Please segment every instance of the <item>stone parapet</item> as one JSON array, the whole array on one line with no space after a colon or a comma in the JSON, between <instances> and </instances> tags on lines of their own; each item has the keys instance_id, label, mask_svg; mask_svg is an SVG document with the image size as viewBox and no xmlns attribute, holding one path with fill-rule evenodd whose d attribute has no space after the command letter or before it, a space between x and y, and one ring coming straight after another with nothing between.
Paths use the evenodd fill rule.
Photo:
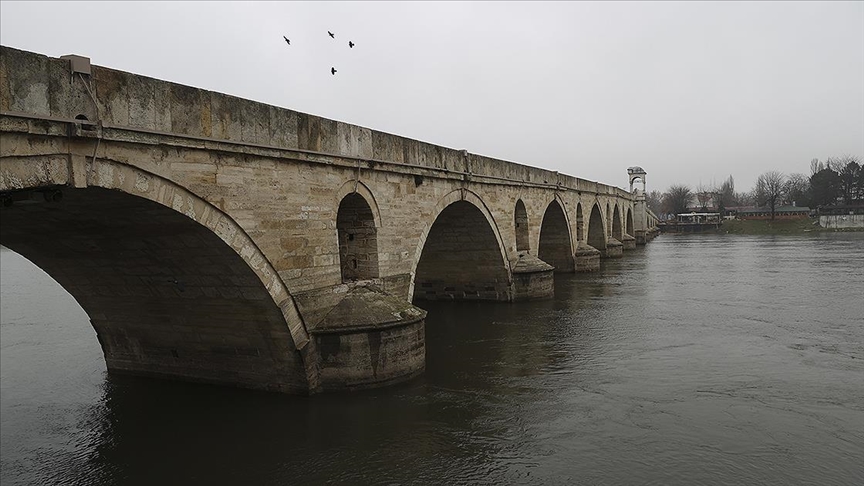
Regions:
<instances>
[{"instance_id":1,"label":"stone parapet","mask_svg":"<svg viewBox=\"0 0 864 486\"><path fill-rule=\"evenodd\" d=\"M623 189L557 172L470 153L313 115L219 93L95 65L91 65L91 74L69 80L70 61L4 46L0 48L0 111L68 119L83 116L105 128L126 127L152 132L279 149L297 150L424 169L434 173L470 174L474 178L516 181L526 184L604 195L631 200L633 196ZM97 109L89 93L98 101L101 109Z\"/></svg>"}]
</instances>

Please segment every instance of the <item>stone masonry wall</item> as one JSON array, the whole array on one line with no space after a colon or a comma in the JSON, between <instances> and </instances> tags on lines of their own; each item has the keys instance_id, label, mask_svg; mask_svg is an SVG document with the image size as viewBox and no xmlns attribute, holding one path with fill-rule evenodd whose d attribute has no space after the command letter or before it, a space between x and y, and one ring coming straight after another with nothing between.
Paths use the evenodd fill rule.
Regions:
<instances>
[{"instance_id":1,"label":"stone masonry wall","mask_svg":"<svg viewBox=\"0 0 864 486\"><path fill-rule=\"evenodd\" d=\"M80 114L103 122L97 138L77 139L82 159L98 158L133 166L177 183L226 213L250 236L292 293L342 283L336 218L346 187L363 189L378 221L377 236L379 276L387 290L407 296L422 249L422 236L432 225L442 209L441 202L456 193L475 195L474 205L490 216L484 221L511 265L518 259L514 212L517 199L525 202L530 252L537 256L543 214L556 195L568 217L573 240L586 237L577 231L575 209L579 203L585 209L583 232L589 227L590 208L597 203L602 209L613 203L632 206L632 196L622 189L522 165L482 157L258 103L96 66L89 81L70 77L68 61L2 47L0 58L0 102L3 142L0 152L4 160L32 157L69 157L68 120ZM98 105L98 113L83 83L88 82ZM56 117L58 121L22 118L14 114L45 118Z\"/></svg>"}]
</instances>

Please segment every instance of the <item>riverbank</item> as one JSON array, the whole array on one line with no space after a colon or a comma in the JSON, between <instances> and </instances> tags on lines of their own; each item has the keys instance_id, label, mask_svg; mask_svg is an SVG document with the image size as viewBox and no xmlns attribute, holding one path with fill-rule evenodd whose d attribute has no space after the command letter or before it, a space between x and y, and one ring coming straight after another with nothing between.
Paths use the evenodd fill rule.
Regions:
<instances>
[{"instance_id":1,"label":"riverbank","mask_svg":"<svg viewBox=\"0 0 864 486\"><path fill-rule=\"evenodd\" d=\"M858 228L840 229L824 228L818 225L818 221L808 218L807 219L791 220L725 220L717 231L718 233L756 235L765 234L769 235L778 234L803 234L815 232L831 232L862 231Z\"/></svg>"}]
</instances>

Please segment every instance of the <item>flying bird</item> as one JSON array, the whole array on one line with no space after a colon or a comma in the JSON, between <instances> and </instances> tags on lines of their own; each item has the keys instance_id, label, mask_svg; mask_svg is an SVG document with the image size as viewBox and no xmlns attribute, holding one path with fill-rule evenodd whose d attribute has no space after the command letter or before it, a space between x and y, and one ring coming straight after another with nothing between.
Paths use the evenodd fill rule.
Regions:
<instances>
[{"instance_id":1,"label":"flying bird","mask_svg":"<svg viewBox=\"0 0 864 486\"><path fill-rule=\"evenodd\" d=\"M290 45L290 40L286 37L283 35L283 38L288 45Z\"/></svg>"},{"instance_id":2,"label":"flying bird","mask_svg":"<svg viewBox=\"0 0 864 486\"><path fill-rule=\"evenodd\" d=\"M336 74L337 70L336 71L335 67L331 67L331 74L334 75Z\"/></svg>"},{"instance_id":3,"label":"flying bird","mask_svg":"<svg viewBox=\"0 0 864 486\"><path fill-rule=\"evenodd\" d=\"M349 41L348 46L349 44L349 48L353 48L355 44L351 41Z\"/></svg>"},{"instance_id":4,"label":"flying bird","mask_svg":"<svg viewBox=\"0 0 864 486\"><path fill-rule=\"evenodd\" d=\"M330 37L335 39L335 35L332 32L328 31L328 33Z\"/></svg>"}]
</instances>

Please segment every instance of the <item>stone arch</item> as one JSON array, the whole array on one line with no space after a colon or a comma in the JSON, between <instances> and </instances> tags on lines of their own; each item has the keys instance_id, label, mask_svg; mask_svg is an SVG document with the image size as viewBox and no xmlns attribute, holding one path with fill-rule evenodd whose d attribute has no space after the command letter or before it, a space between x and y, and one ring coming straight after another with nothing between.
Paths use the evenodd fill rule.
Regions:
<instances>
[{"instance_id":1,"label":"stone arch","mask_svg":"<svg viewBox=\"0 0 864 486\"><path fill-rule=\"evenodd\" d=\"M339 247L340 269L343 283L351 281L374 279L379 277L379 262L377 238L377 227L374 214L367 200L358 192L353 192L344 196L339 204L336 221L338 243Z\"/></svg>"},{"instance_id":2,"label":"stone arch","mask_svg":"<svg viewBox=\"0 0 864 486\"><path fill-rule=\"evenodd\" d=\"M434 217L425 227L419 239L414 258L409 293L412 299L439 300L461 299L480 300L512 300L512 282L508 260L499 229L489 209L478 195L466 189L459 189L448 194L439 201L433 213Z\"/></svg>"},{"instance_id":3,"label":"stone arch","mask_svg":"<svg viewBox=\"0 0 864 486\"><path fill-rule=\"evenodd\" d=\"M618 206L617 201L613 209L612 224L612 237L619 241L623 241L623 229L621 221L619 206Z\"/></svg>"},{"instance_id":4,"label":"stone arch","mask_svg":"<svg viewBox=\"0 0 864 486\"><path fill-rule=\"evenodd\" d=\"M525 206L522 200L518 199L515 206L514 217L516 248L517 252L530 251L529 221Z\"/></svg>"},{"instance_id":5,"label":"stone arch","mask_svg":"<svg viewBox=\"0 0 864 486\"><path fill-rule=\"evenodd\" d=\"M626 215L626 234L631 236L635 236L634 229L634 222L631 208L627 206Z\"/></svg>"},{"instance_id":6,"label":"stone arch","mask_svg":"<svg viewBox=\"0 0 864 486\"><path fill-rule=\"evenodd\" d=\"M356 194L362 197L371 210L374 220L375 228L381 229L382 223L379 206L374 195L367 185L362 182L355 179L351 179L342 184L335 194L334 206L338 208L344 198L350 194Z\"/></svg>"},{"instance_id":7,"label":"stone arch","mask_svg":"<svg viewBox=\"0 0 864 486\"><path fill-rule=\"evenodd\" d=\"M589 217L587 240L587 244L602 252L606 247L606 235L605 226L599 204L599 202L595 202L592 207L591 213Z\"/></svg>"},{"instance_id":8,"label":"stone arch","mask_svg":"<svg viewBox=\"0 0 864 486\"><path fill-rule=\"evenodd\" d=\"M574 254L569 224L563 205L556 197L548 204L543 216L539 237L538 252L538 258L555 267L555 272L575 272L575 263L573 259Z\"/></svg>"},{"instance_id":9,"label":"stone arch","mask_svg":"<svg viewBox=\"0 0 864 486\"><path fill-rule=\"evenodd\" d=\"M226 213L174 182L132 166L104 159L87 164L84 173L74 177L65 158L4 158L0 182L0 191L20 198L50 188L63 194L60 203L5 207L0 242L29 259L62 285L88 313L102 347L109 370L280 391L307 393L318 386L318 376L309 354L309 336L292 297L281 278L248 234ZM32 237L41 231L50 237Z\"/></svg>"}]
</instances>

